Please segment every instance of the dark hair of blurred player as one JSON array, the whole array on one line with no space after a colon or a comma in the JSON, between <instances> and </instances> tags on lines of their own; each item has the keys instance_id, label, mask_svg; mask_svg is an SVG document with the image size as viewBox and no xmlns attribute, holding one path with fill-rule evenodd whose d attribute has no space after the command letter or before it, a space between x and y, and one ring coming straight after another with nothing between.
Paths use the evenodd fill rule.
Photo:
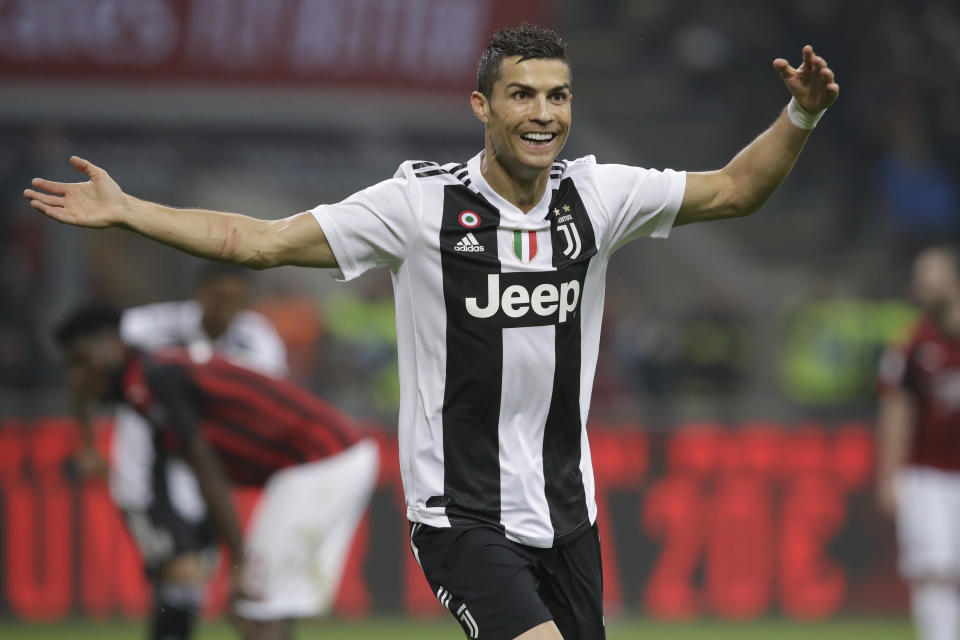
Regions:
<instances>
[{"instance_id":1,"label":"dark hair of blurred player","mask_svg":"<svg viewBox=\"0 0 960 640\"><path fill-rule=\"evenodd\" d=\"M250 272L240 267L215 263L207 263L202 269L194 289L194 298L200 306L202 311L201 324L207 336L212 339L216 339L224 333L238 313L246 307L249 301L250 289Z\"/></svg>"}]
</instances>

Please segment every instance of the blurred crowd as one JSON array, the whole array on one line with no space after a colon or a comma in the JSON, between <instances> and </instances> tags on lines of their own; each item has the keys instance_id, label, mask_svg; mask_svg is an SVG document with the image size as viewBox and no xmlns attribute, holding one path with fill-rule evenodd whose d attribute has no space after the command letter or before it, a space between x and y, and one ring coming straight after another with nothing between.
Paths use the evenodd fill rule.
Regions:
<instances>
[{"instance_id":1,"label":"blurred crowd","mask_svg":"<svg viewBox=\"0 0 960 640\"><path fill-rule=\"evenodd\" d=\"M960 228L960 7L946 0L794 0L762 1L565 0L557 24L571 43L576 101L576 121L565 158L594 152L600 161L694 170L716 169L770 121L787 100L770 60L781 55L796 65L802 45L811 43L827 58L842 87L840 99L823 120L784 188L757 217L675 232L673 238L625 248L612 265L593 416L640 415L659 425L698 412L735 419L743 414L870 410L876 356L911 323L914 312L905 300L908 261L922 245L954 241ZM481 144L479 126L460 135L396 132L383 137L345 129L332 120L309 131L134 127L50 122L24 124L0 121L0 359L0 417L38 415L62 408L60 366L48 336L52 323L72 304L91 296L123 306L188 296L197 261L118 233L81 231L60 226L32 212L19 195L35 174L69 180L66 157L79 152L108 168L130 193L173 204L210 206L277 218L335 199L389 176L403 159L466 160ZM285 269L257 275L254 305L273 320L288 343L293 375L360 418L394 425L397 399L395 334L389 277L380 273L338 288L324 274Z\"/></svg>"}]
</instances>

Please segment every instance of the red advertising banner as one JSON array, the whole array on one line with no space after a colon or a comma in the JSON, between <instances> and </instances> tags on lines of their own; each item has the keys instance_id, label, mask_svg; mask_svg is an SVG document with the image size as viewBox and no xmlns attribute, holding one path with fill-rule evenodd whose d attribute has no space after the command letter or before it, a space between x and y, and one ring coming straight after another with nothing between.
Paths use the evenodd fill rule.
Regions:
<instances>
[{"instance_id":1,"label":"red advertising banner","mask_svg":"<svg viewBox=\"0 0 960 640\"><path fill-rule=\"evenodd\" d=\"M595 464L607 616L636 611L661 619L684 619L707 615L728 619L751 619L777 612L795 619L821 619L838 614L905 611L906 591L895 576L892 525L875 511L872 498L873 434L864 424L788 426L757 422L733 427L700 423L683 425L666 433L651 434L634 425L590 425L591 448ZM148 611L150 594L136 550L103 481L80 483L71 472L70 458L77 442L76 429L68 420L52 419L30 424L0 424L0 613L24 619L58 619L70 615L140 617ZM402 611L419 617L444 614L408 548L395 434L374 430L381 449L382 469L372 504L354 540L336 605L338 615L351 617ZM207 614L221 615L228 599L223 571L208 591ZM241 520L248 518L258 497L256 490L234 493ZM101 432L104 451L109 430Z\"/></svg>"},{"instance_id":2,"label":"red advertising banner","mask_svg":"<svg viewBox=\"0 0 960 640\"><path fill-rule=\"evenodd\" d=\"M215 82L294 86L357 85L437 90L470 88L475 82L476 64L491 32L501 26L550 20L540 0L45 0L0 0L0 77L33 78L39 80L205 83Z\"/></svg>"}]
</instances>

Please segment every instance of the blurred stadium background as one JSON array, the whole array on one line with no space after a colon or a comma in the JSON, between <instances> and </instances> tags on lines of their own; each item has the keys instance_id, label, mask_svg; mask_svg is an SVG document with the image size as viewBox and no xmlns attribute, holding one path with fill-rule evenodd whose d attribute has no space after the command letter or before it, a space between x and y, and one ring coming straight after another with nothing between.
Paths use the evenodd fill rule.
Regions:
<instances>
[{"instance_id":1,"label":"blurred stadium background","mask_svg":"<svg viewBox=\"0 0 960 640\"><path fill-rule=\"evenodd\" d=\"M48 334L52 324L71 304L92 297L127 305L189 297L199 262L122 231L89 232L58 225L32 212L20 195L33 176L74 180L66 158L79 154L107 168L129 193L170 204L232 210L277 219L390 177L403 159L466 160L482 145L482 129L467 109L478 55L493 28L528 20L558 27L571 43L577 114L565 158L594 153L600 161L695 170L716 169L770 122L788 99L770 60L781 55L796 63L802 45L812 42L837 73L843 95L821 123L787 183L757 216L679 229L669 240L636 243L619 252L609 272L607 312L592 412L611 637L910 637L905 589L896 576L892 526L873 506L874 371L877 355L914 317L905 297L909 261L920 246L958 238L960 221L960 9L950 0L254 0L0 0L0 537L0 637L132 637L149 601L133 549L100 483L80 484L69 461L77 436L68 420L62 372ZM288 343L294 377L348 411L380 436L386 461L371 512L355 544L333 623L305 628L302 637L385 637L457 637L406 550L396 462L396 351L389 277L376 273L344 287L318 271L287 268L256 274L257 308L272 317ZM209 614L215 619L224 606L222 582L210 593ZM200 637L229 637L215 621ZM248 508L256 496L242 493L237 499Z\"/></svg>"}]
</instances>

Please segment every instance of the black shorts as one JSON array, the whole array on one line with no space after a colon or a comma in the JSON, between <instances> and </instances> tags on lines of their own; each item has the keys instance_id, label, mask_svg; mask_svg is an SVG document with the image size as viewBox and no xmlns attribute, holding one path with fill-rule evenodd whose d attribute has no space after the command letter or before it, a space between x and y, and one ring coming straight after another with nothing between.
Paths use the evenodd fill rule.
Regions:
<instances>
[{"instance_id":1,"label":"black shorts","mask_svg":"<svg viewBox=\"0 0 960 640\"><path fill-rule=\"evenodd\" d=\"M501 531L489 526L437 528L414 522L411 527L411 545L432 590L440 602L459 622L468 638L476 640L509 640L542 623L553 620L566 640L599 640L605 638L602 607L602 572L599 537L596 525L562 545L547 549L529 547L508 540Z\"/></svg>"},{"instance_id":2,"label":"black shorts","mask_svg":"<svg viewBox=\"0 0 960 640\"><path fill-rule=\"evenodd\" d=\"M127 526L143 558L145 572L150 579L156 579L165 566L175 557L190 553L200 553L213 556L216 552L217 536L213 525L206 519L195 522L189 521L176 512L167 500L155 500L146 510L122 509Z\"/></svg>"}]
</instances>

